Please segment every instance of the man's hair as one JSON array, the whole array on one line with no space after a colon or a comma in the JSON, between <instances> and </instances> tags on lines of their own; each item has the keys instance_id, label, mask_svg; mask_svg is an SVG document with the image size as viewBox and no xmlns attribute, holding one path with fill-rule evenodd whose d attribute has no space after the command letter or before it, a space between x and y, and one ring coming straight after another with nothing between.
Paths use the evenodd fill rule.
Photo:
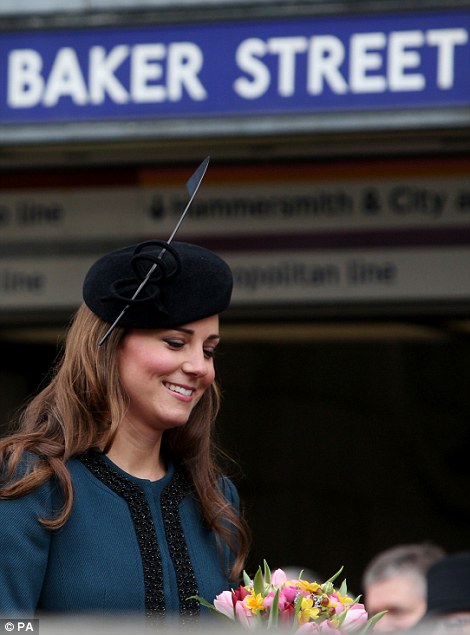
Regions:
<instances>
[{"instance_id":1,"label":"man's hair","mask_svg":"<svg viewBox=\"0 0 470 635\"><path fill-rule=\"evenodd\" d=\"M375 582L387 579L402 574L414 574L418 579L422 577L424 589L426 574L430 566L445 556L445 551L439 546L429 543L422 543L420 544L413 544L399 545L378 553L370 562L365 569L363 574L362 583L363 588Z\"/></svg>"}]
</instances>

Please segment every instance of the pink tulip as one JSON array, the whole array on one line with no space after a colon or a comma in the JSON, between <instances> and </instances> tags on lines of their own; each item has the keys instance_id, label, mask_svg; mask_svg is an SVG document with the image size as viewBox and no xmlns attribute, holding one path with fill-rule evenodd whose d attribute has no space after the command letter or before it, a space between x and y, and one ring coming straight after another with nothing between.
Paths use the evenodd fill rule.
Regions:
<instances>
[{"instance_id":1,"label":"pink tulip","mask_svg":"<svg viewBox=\"0 0 470 635\"><path fill-rule=\"evenodd\" d=\"M278 598L278 611L285 611L286 607L292 604L292 602L288 601L283 591L280 590ZM266 609L267 608L271 609L274 599L276 592L272 591L264 598L263 605Z\"/></svg>"},{"instance_id":2,"label":"pink tulip","mask_svg":"<svg viewBox=\"0 0 470 635\"><path fill-rule=\"evenodd\" d=\"M286 595L285 595L283 591L281 591L279 595L279 600L278 605L280 613L281 612L287 611L294 608L293 605L293 601L288 599Z\"/></svg>"},{"instance_id":3,"label":"pink tulip","mask_svg":"<svg viewBox=\"0 0 470 635\"><path fill-rule=\"evenodd\" d=\"M337 635L341 633L342 631L333 626L329 620L324 620L326 621L321 622L319 626L319 630L322 634Z\"/></svg>"},{"instance_id":4,"label":"pink tulip","mask_svg":"<svg viewBox=\"0 0 470 635\"><path fill-rule=\"evenodd\" d=\"M300 591L298 587L293 586L289 585L290 586L285 586L283 589L283 593L287 601L288 602L290 603L294 602L297 595ZM306 595L305 593L302 595Z\"/></svg>"},{"instance_id":5,"label":"pink tulip","mask_svg":"<svg viewBox=\"0 0 470 635\"><path fill-rule=\"evenodd\" d=\"M216 609L221 613L225 615L231 619L235 619L234 610L234 603L232 597L232 591L223 591L221 594L217 595L213 603Z\"/></svg>"},{"instance_id":6,"label":"pink tulip","mask_svg":"<svg viewBox=\"0 0 470 635\"><path fill-rule=\"evenodd\" d=\"M317 623L313 622L307 622L304 624L299 628L295 631L295 635L311 635L315 634L319 632L319 626Z\"/></svg>"},{"instance_id":7,"label":"pink tulip","mask_svg":"<svg viewBox=\"0 0 470 635\"><path fill-rule=\"evenodd\" d=\"M270 592L264 599L263 604L264 608L269 609L271 609L275 594L275 592ZM280 598L280 597L281 593L279 596L279 600Z\"/></svg>"},{"instance_id":8,"label":"pink tulip","mask_svg":"<svg viewBox=\"0 0 470 635\"><path fill-rule=\"evenodd\" d=\"M293 622L295 614L295 609L293 603L286 603L284 607L280 609L279 616L279 620L282 625L286 626L290 626Z\"/></svg>"},{"instance_id":9,"label":"pink tulip","mask_svg":"<svg viewBox=\"0 0 470 635\"><path fill-rule=\"evenodd\" d=\"M343 622L341 628L346 631L350 632L359 629L364 626L368 620L368 615L363 604L355 604L350 607Z\"/></svg>"},{"instance_id":10,"label":"pink tulip","mask_svg":"<svg viewBox=\"0 0 470 635\"><path fill-rule=\"evenodd\" d=\"M235 613L236 619L242 627L250 630L254 630L256 628L257 622L256 616L241 602L237 602L235 605Z\"/></svg>"},{"instance_id":11,"label":"pink tulip","mask_svg":"<svg viewBox=\"0 0 470 635\"><path fill-rule=\"evenodd\" d=\"M287 580L287 577L285 573L282 569L276 569L271 575L271 584L278 588L282 586Z\"/></svg>"},{"instance_id":12,"label":"pink tulip","mask_svg":"<svg viewBox=\"0 0 470 635\"><path fill-rule=\"evenodd\" d=\"M336 593L332 593L330 596L330 601L329 606L334 608L334 610L335 614L339 614L343 612L349 605L346 605L341 602Z\"/></svg>"},{"instance_id":13,"label":"pink tulip","mask_svg":"<svg viewBox=\"0 0 470 635\"><path fill-rule=\"evenodd\" d=\"M233 605L235 606L236 602L241 601L248 595L249 595L249 591L243 586L240 585L238 589L234 591L232 589L232 595Z\"/></svg>"}]
</instances>

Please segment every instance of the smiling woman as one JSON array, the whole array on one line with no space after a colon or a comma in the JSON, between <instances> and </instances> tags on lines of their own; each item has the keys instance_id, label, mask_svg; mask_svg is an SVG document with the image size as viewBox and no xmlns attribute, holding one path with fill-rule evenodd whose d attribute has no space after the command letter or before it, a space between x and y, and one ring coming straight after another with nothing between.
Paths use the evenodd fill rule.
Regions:
<instances>
[{"instance_id":1,"label":"smiling woman","mask_svg":"<svg viewBox=\"0 0 470 635\"><path fill-rule=\"evenodd\" d=\"M129 332L124 338L118 354L119 373L122 386L129 399L129 406L116 434L108 456L120 464L126 464L128 470L149 477L155 476L155 470L164 470L164 466L155 465L154 456L159 453L163 431L186 424L192 410L215 380L213 358L218 339L218 316L214 315L173 330L149 331L142 330ZM134 446L137 439L145 452L136 452L136 457L130 457L129 448ZM134 467L129 463L132 458L136 458ZM149 447L154 447L156 452L149 452Z\"/></svg>"},{"instance_id":2,"label":"smiling woman","mask_svg":"<svg viewBox=\"0 0 470 635\"><path fill-rule=\"evenodd\" d=\"M49 384L26 406L15 432L0 442L1 481L0 486L0 615L33 615L38 612L111 614L123 611L159 619L178 613L182 621L199 615L200 605L192 596L214 597L239 577L248 550L248 533L240 513L237 490L215 461L216 449L212 433L219 405L213 360L219 337L219 313L229 306L233 277L227 264L214 253L193 244L152 241L108 253L92 266L85 279L82 304L71 325L62 355ZM156 265L144 286L140 286L151 264Z\"/></svg>"}]
</instances>

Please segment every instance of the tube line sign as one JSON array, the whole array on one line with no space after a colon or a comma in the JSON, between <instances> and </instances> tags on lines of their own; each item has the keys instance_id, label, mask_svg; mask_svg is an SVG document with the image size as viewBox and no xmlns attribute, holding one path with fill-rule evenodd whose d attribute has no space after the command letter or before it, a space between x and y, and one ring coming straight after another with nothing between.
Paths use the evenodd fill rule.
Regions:
<instances>
[{"instance_id":1,"label":"tube line sign","mask_svg":"<svg viewBox=\"0 0 470 635\"><path fill-rule=\"evenodd\" d=\"M424 177L370 177L367 181L339 178L315 182L283 176L274 184L271 176L245 185L241 194L238 183L205 183L194 203L181 231L196 240L216 240L219 246L241 250L278 250L289 243L314 249L359 246L366 248L374 244L413 245L417 247L444 245L470 245L470 186L468 174L463 173L455 176L428 175ZM73 188L27 188L0 191L0 262L6 246L21 254L25 243L64 246L66 240L87 249L87 241L137 241L169 235L186 203L181 187L167 185L94 187L81 185Z\"/></svg>"},{"instance_id":2,"label":"tube line sign","mask_svg":"<svg viewBox=\"0 0 470 635\"><path fill-rule=\"evenodd\" d=\"M247 173L253 173L253 165L230 169L229 173L215 165L194 202L178 239L202 244L225 256L234 273L234 306L333 305L339 314L346 303L391 303L399 312L401 303L469 303L470 297L470 160L441 160L417 163L413 160L384 163L375 168L369 161L358 165L353 175L350 163L319 171L318 165L279 169L257 166L258 173L240 192L239 184ZM72 187L65 184L54 189L17 183L0 191L0 316L20 310L70 310L80 303L82 281L90 265L105 252L125 244L169 236L186 201L186 194L171 171L144 170L125 186L90 186L85 175Z\"/></svg>"},{"instance_id":3,"label":"tube line sign","mask_svg":"<svg viewBox=\"0 0 470 635\"><path fill-rule=\"evenodd\" d=\"M234 252L221 252L231 266L234 276L233 306L270 304L280 306L292 303L319 305L330 302L336 303L339 311L342 304L353 302L468 302L470 298L470 280L465 274L470 268L470 253L468 248L436 248L417 251L413 249L372 249L367 251L352 249L323 252L291 250L281 252L241 254ZM8 257L0 260L0 315L11 310L35 309L46 310L75 308L81 301L83 280L89 267L102 253L90 255L73 255L69 257L49 256L40 259L28 257Z\"/></svg>"},{"instance_id":4,"label":"tube line sign","mask_svg":"<svg viewBox=\"0 0 470 635\"><path fill-rule=\"evenodd\" d=\"M358 16L316 17L191 24L57 30L32 30L0 33L0 124L182 118L296 114L374 110L438 108L461 108L470 105L470 83L467 76L470 63L470 11L439 11L433 12Z\"/></svg>"}]
</instances>

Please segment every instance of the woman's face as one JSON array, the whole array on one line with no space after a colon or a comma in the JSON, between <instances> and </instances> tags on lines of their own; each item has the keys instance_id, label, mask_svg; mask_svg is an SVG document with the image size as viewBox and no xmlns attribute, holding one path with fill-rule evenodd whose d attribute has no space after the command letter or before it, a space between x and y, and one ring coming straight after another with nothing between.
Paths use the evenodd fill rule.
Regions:
<instances>
[{"instance_id":1,"label":"woman's face","mask_svg":"<svg viewBox=\"0 0 470 635\"><path fill-rule=\"evenodd\" d=\"M175 328L152 330L131 330L123 339L118 352L118 358L121 383L129 398L130 403L124 423L159 431L186 424L192 410L208 387L214 382L215 376L213 358L219 339L219 321L216 315Z\"/></svg>"}]
</instances>

